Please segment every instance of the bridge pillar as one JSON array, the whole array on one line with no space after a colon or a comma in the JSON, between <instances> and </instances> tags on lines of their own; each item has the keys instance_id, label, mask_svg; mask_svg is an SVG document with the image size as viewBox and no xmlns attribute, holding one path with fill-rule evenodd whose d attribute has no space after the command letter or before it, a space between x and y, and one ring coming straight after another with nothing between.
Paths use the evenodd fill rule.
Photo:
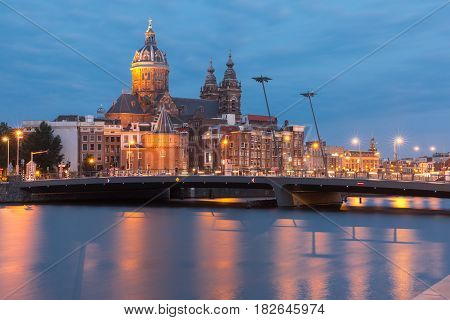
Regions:
<instances>
[{"instance_id":1,"label":"bridge pillar","mask_svg":"<svg viewBox=\"0 0 450 320\"><path fill-rule=\"evenodd\" d=\"M273 186L276 198L277 204L280 207L312 206L340 206L343 200L342 196L340 192L331 192L309 191L300 191L296 190L291 187L287 186Z\"/></svg>"}]
</instances>

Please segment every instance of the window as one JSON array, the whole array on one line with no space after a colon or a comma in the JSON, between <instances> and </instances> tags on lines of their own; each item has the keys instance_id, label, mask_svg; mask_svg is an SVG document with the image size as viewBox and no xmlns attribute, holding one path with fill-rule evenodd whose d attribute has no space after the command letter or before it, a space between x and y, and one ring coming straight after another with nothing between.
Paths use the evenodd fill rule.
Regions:
<instances>
[{"instance_id":1,"label":"window","mask_svg":"<svg viewBox=\"0 0 450 320\"><path fill-rule=\"evenodd\" d=\"M83 135L82 137L82 141L85 142L89 141L88 140L88 136L87 135Z\"/></svg>"},{"instance_id":2,"label":"window","mask_svg":"<svg viewBox=\"0 0 450 320\"><path fill-rule=\"evenodd\" d=\"M101 142L102 141L102 137L103 136L99 135L97 137L97 142Z\"/></svg>"},{"instance_id":3,"label":"window","mask_svg":"<svg viewBox=\"0 0 450 320\"><path fill-rule=\"evenodd\" d=\"M95 150L95 145L94 144L90 144L90 150L92 150L90 151Z\"/></svg>"},{"instance_id":4,"label":"window","mask_svg":"<svg viewBox=\"0 0 450 320\"><path fill-rule=\"evenodd\" d=\"M87 144L83 144L82 146L82 150L85 151L89 150L88 149L88 148Z\"/></svg>"},{"instance_id":5,"label":"window","mask_svg":"<svg viewBox=\"0 0 450 320\"><path fill-rule=\"evenodd\" d=\"M115 137L110 137L110 141L113 142L115 141ZM107 139L107 141L108 141L108 140Z\"/></svg>"},{"instance_id":6,"label":"window","mask_svg":"<svg viewBox=\"0 0 450 320\"><path fill-rule=\"evenodd\" d=\"M160 151L160 157L164 158L165 156L166 158L166 152L167 151L164 150Z\"/></svg>"},{"instance_id":7,"label":"window","mask_svg":"<svg viewBox=\"0 0 450 320\"><path fill-rule=\"evenodd\" d=\"M116 142L120 142L120 137L116 137ZM112 142L114 141L112 140L111 140ZM112 139L113 139L113 138L112 137Z\"/></svg>"},{"instance_id":8,"label":"window","mask_svg":"<svg viewBox=\"0 0 450 320\"><path fill-rule=\"evenodd\" d=\"M85 160L87 155L86 154L82 154L82 159Z\"/></svg>"},{"instance_id":9,"label":"window","mask_svg":"<svg viewBox=\"0 0 450 320\"><path fill-rule=\"evenodd\" d=\"M102 159L101 155L98 155L97 160L99 161L103 160Z\"/></svg>"},{"instance_id":10,"label":"window","mask_svg":"<svg viewBox=\"0 0 450 320\"><path fill-rule=\"evenodd\" d=\"M105 137L105 142L109 142L109 137Z\"/></svg>"},{"instance_id":11,"label":"window","mask_svg":"<svg viewBox=\"0 0 450 320\"><path fill-rule=\"evenodd\" d=\"M100 144L97 145L97 150L102 150L102 145Z\"/></svg>"},{"instance_id":12,"label":"window","mask_svg":"<svg viewBox=\"0 0 450 320\"><path fill-rule=\"evenodd\" d=\"M91 135L90 137L90 141L95 141L95 135Z\"/></svg>"},{"instance_id":13,"label":"window","mask_svg":"<svg viewBox=\"0 0 450 320\"><path fill-rule=\"evenodd\" d=\"M128 143L128 137L126 134L124 137L124 143Z\"/></svg>"},{"instance_id":14,"label":"window","mask_svg":"<svg viewBox=\"0 0 450 320\"><path fill-rule=\"evenodd\" d=\"M142 152L138 152L138 159L142 159Z\"/></svg>"}]
</instances>

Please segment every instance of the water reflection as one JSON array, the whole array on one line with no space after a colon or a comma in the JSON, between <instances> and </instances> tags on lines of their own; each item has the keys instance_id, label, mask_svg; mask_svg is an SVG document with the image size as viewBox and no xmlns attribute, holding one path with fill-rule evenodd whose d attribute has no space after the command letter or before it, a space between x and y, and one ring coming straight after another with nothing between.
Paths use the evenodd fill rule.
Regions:
<instances>
[{"instance_id":1,"label":"water reflection","mask_svg":"<svg viewBox=\"0 0 450 320\"><path fill-rule=\"evenodd\" d=\"M39 261L39 248L43 236L40 232L41 212L40 206L26 206L18 205L16 206L5 206L0 209L0 296L6 295L14 290L35 275L35 266ZM31 288L27 288L29 293ZM31 297L38 298L38 296L32 296Z\"/></svg>"},{"instance_id":2,"label":"water reflection","mask_svg":"<svg viewBox=\"0 0 450 320\"><path fill-rule=\"evenodd\" d=\"M196 217L196 225L195 230L197 235L196 240L196 249L195 253L196 271L195 277L196 279L198 298L205 299L235 299L239 297L242 282L240 269L238 265L241 257L242 236L243 226L241 221L224 218L218 218L206 215L201 215Z\"/></svg>"},{"instance_id":3,"label":"water reflection","mask_svg":"<svg viewBox=\"0 0 450 320\"><path fill-rule=\"evenodd\" d=\"M379 209L341 212L326 211L320 214L301 210L221 208L215 212L208 208L148 207L137 213L131 213L131 208L110 206L57 206L43 205L27 207L21 206L7 206L0 208L0 296L4 295L40 272L52 263L109 226L117 225L36 281L32 282L16 293L12 298L77 299L273 299L410 299L425 289L422 281L432 284L450 274L450 218L444 215L407 214L408 208L448 208L449 203L441 200L406 198L374 198L361 201L364 208L388 204L402 209L402 214L386 213Z\"/></svg>"},{"instance_id":4,"label":"water reflection","mask_svg":"<svg viewBox=\"0 0 450 320\"><path fill-rule=\"evenodd\" d=\"M395 196L393 197L348 197L347 201L344 205L344 208L366 208L370 207L379 208L410 209L421 210L440 210L444 209L444 202L445 200L437 198L404 197L400 196Z\"/></svg>"}]
</instances>

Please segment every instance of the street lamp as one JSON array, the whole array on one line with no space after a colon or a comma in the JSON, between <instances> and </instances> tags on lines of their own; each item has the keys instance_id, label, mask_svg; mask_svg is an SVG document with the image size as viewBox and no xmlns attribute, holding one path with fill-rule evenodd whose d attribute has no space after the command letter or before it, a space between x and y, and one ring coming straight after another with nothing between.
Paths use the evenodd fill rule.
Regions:
<instances>
[{"instance_id":1,"label":"street lamp","mask_svg":"<svg viewBox=\"0 0 450 320\"><path fill-rule=\"evenodd\" d=\"M358 137L354 137L352 140L352 144L354 145L358 145L359 157L359 164L358 169L361 173L362 159L361 146L360 139Z\"/></svg>"},{"instance_id":2,"label":"street lamp","mask_svg":"<svg viewBox=\"0 0 450 320\"><path fill-rule=\"evenodd\" d=\"M282 162L282 160L279 154L278 145L276 140L275 131L275 118L272 118L268 101L265 87L265 83L270 81L272 79L266 76L261 76L251 78L253 79L262 85L265 101L266 106L269 118L271 121L273 126L272 130L273 142L274 142L275 154L277 156L278 170L280 172L281 172Z\"/></svg>"},{"instance_id":3,"label":"street lamp","mask_svg":"<svg viewBox=\"0 0 450 320\"><path fill-rule=\"evenodd\" d=\"M15 131L17 143L16 161L16 175L19 175L20 171L19 162L19 156L20 140L23 136L22 137L23 133L21 130L17 130Z\"/></svg>"},{"instance_id":4,"label":"street lamp","mask_svg":"<svg viewBox=\"0 0 450 320\"><path fill-rule=\"evenodd\" d=\"M8 172L8 168L10 160L10 143L9 145L10 140L8 136L3 136L2 139L3 142L6 143L7 143L7 157L6 172Z\"/></svg>"},{"instance_id":5,"label":"street lamp","mask_svg":"<svg viewBox=\"0 0 450 320\"><path fill-rule=\"evenodd\" d=\"M131 144L135 144L134 140L129 140L128 145L128 170L131 170Z\"/></svg>"},{"instance_id":6,"label":"street lamp","mask_svg":"<svg viewBox=\"0 0 450 320\"><path fill-rule=\"evenodd\" d=\"M394 140L393 147L394 145L394 161L396 165L396 170L398 173L398 150L397 150L399 145L401 145L405 142L404 141L403 137L399 136L397 136Z\"/></svg>"},{"instance_id":7,"label":"street lamp","mask_svg":"<svg viewBox=\"0 0 450 320\"><path fill-rule=\"evenodd\" d=\"M328 172L326 155L323 149L322 141L319 132L319 130L315 114L312 103L311 97L315 97L315 93L309 91L305 93L301 93L301 95L308 98L315 126L316 132L319 142L321 153L323 159L325 172L325 176L328 177Z\"/></svg>"},{"instance_id":8,"label":"street lamp","mask_svg":"<svg viewBox=\"0 0 450 320\"><path fill-rule=\"evenodd\" d=\"M436 147L434 146L430 146L430 148L429 148L431 152L435 152L436 151Z\"/></svg>"},{"instance_id":9,"label":"street lamp","mask_svg":"<svg viewBox=\"0 0 450 320\"><path fill-rule=\"evenodd\" d=\"M414 146L413 149L415 152L419 152L420 151L420 147L418 146Z\"/></svg>"},{"instance_id":10,"label":"street lamp","mask_svg":"<svg viewBox=\"0 0 450 320\"><path fill-rule=\"evenodd\" d=\"M227 153L228 139L226 136L222 141L223 150L223 154L224 158L222 159L223 169L223 175L226 175L227 163Z\"/></svg>"}]
</instances>

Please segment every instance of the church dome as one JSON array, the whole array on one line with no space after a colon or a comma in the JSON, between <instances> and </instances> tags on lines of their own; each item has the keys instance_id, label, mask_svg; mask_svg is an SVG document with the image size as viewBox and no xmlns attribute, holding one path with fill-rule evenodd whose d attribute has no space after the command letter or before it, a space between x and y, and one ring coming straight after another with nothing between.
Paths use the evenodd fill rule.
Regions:
<instances>
[{"instance_id":1,"label":"church dome","mask_svg":"<svg viewBox=\"0 0 450 320\"><path fill-rule=\"evenodd\" d=\"M168 64L166 54L157 47L155 33L152 28L152 20L149 20L149 24L146 33L145 45L136 51L134 55L132 63L149 63L153 65L160 65L167 66Z\"/></svg>"}]
</instances>

